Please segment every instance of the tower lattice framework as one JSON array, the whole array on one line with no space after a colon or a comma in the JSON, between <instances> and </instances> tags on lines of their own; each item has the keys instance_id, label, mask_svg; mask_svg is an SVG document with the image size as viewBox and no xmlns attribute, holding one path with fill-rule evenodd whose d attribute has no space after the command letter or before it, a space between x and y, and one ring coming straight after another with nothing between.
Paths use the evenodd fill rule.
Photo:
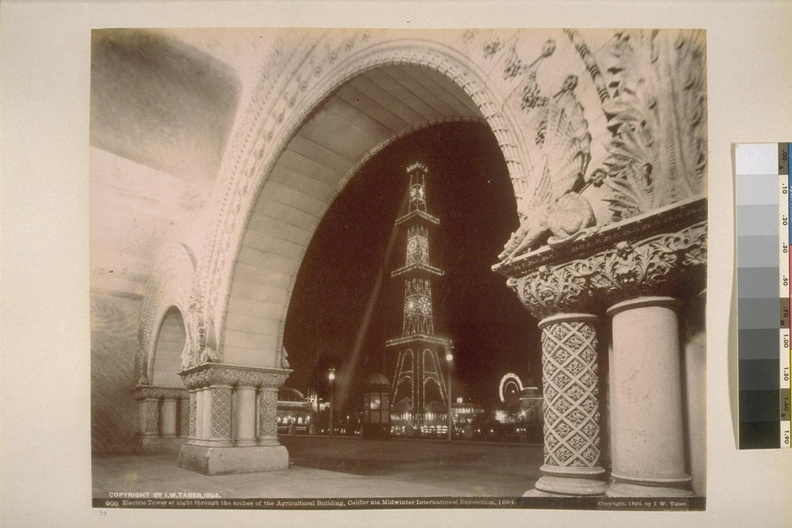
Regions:
<instances>
[{"instance_id":1,"label":"tower lattice framework","mask_svg":"<svg viewBox=\"0 0 792 528\"><path fill-rule=\"evenodd\" d=\"M426 417L428 404L435 402L446 408L449 396L440 360L441 354L450 344L450 340L435 335L432 295L433 280L443 276L443 271L430 264L429 237L433 228L438 226L441 221L427 212L426 181L429 169L421 163L415 163L406 168L409 179L409 197L407 213L396 220L395 224L406 235L404 265L392 272L391 277L403 280L403 319L401 335L385 341L389 357L396 359L393 369L391 396L392 405L404 407L407 402L412 424L423 424Z\"/></svg>"}]
</instances>

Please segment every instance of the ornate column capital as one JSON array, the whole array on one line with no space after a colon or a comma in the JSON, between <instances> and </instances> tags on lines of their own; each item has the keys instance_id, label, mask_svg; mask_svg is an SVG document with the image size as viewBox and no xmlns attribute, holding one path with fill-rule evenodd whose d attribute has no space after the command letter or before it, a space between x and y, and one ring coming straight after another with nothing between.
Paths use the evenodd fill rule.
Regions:
<instances>
[{"instance_id":1,"label":"ornate column capital","mask_svg":"<svg viewBox=\"0 0 792 528\"><path fill-rule=\"evenodd\" d=\"M205 364L182 371L180 375L188 389L193 389L217 385L236 387L265 388L271 387L277 389L281 387L292 370L286 369L251 367L217 363L205 363Z\"/></svg>"},{"instance_id":2,"label":"ornate column capital","mask_svg":"<svg viewBox=\"0 0 792 528\"><path fill-rule=\"evenodd\" d=\"M492 269L508 277L508 285L514 289L524 306L538 319L561 313L592 311L593 306L609 306L617 302L643 296L669 295L684 273L695 268L701 268L706 261L706 200L698 199L665 208L652 214L636 217L607 227L587 238L556 249L544 247L511 262L498 264Z\"/></svg>"},{"instance_id":3,"label":"ornate column capital","mask_svg":"<svg viewBox=\"0 0 792 528\"><path fill-rule=\"evenodd\" d=\"M594 272L586 261L575 261L569 266L554 266L542 265L535 271L519 278L508 278L508 284L517 294L520 300L533 316L540 320L555 314L575 312L585 312L594 299L590 283L591 277Z\"/></svg>"}]
</instances>

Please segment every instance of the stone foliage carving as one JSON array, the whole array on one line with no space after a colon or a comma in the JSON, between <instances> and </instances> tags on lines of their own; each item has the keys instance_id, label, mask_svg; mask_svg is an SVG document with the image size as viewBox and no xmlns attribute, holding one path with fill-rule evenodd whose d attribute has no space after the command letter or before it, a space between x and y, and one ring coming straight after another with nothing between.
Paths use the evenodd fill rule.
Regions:
<instances>
[{"instance_id":1,"label":"stone foliage carving","mask_svg":"<svg viewBox=\"0 0 792 528\"><path fill-rule=\"evenodd\" d=\"M600 440L597 361L597 337L593 327L589 321L566 321L549 324L542 329L544 412L544 464L563 467L593 467L598 464L600 453Z\"/></svg>"},{"instance_id":2,"label":"stone foliage carving","mask_svg":"<svg viewBox=\"0 0 792 528\"><path fill-rule=\"evenodd\" d=\"M579 195L587 185L606 183L610 192L605 199L613 218L600 220L601 225L654 211L674 203L704 195L707 152L706 133L706 78L704 37L701 31L618 31L607 45L594 55L576 30L564 30L593 82L601 107L592 109L587 115L598 117L601 111L606 117L609 136L595 138L607 151L606 159L587 176L591 139L582 106L573 97L578 78L571 74L553 97L537 80L538 63L554 54L555 44L548 41L538 59L528 65L524 64L512 45L504 62L504 78L523 76L520 107L530 118L525 121L534 141L541 149L541 156L530 154L535 163L525 171L525 182L514 182L521 224L498 258L509 261L547 242L554 248L578 233L587 234L595 222L591 206ZM496 55L506 45L496 40L486 42L482 49L486 58ZM548 194L545 178L562 185ZM564 201L563 207L553 207L554 200ZM563 127L557 125L559 115L564 118ZM555 235L545 241L548 230ZM560 94L569 94L565 102Z\"/></svg>"},{"instance_id":3,"label":"stone foliage carving","mask_svg":"<svg viewBox=\"0 0 792 528\"><path fill-rule=\"evenodd\" d=\"M611 43L600 54L611 95L603 105L613 137L607 144L608 156L605 163L609 177L605 180L613 192L608 201L616 219L628 218L704 193L706 184L707 136L705 46L703 33L698 31L624 31L618 33Z\"/></svg>"}]
</instances>

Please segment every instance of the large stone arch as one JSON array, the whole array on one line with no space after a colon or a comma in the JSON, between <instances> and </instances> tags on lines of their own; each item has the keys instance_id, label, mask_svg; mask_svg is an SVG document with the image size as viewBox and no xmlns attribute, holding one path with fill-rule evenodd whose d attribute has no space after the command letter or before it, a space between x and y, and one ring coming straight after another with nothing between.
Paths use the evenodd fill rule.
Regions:
<instances>
[{"instance_id":1,"label":"large stone arch","mask_svg":"<svg viewBox=\"0 0 792 528\"><path fill-rule=\"evenodd\" d=\"M350 38L354 43L340 48L349 55L338 60L336 65L320 75L309 75L323 59L316 56L329 47L316 45L294 62L301 64L288 76L295 87L281 86L277 97L271 84L262 84L252 99L245 122L240 124L224 164L229 175L217 186L221 197L199 282L199 297L193 305L203 307L203 322L209 327L206 333L217 335L218 360L264 367L285 365L282 347L283 331L292 289L306 248L324 213L347 181L365 159L396 137L443 119L477 119L486 122L495 135L503 153L512 179L520 179L525 163L513 118L500 102L504 100L475 62L447 45L432 41L411 39L390 39L357 47L369 39L365 32ZM449 82L471 103L478 115L451 115L433 119L419 118L353 155L328 178L322 191L307 197L298 194L306 189L285 188L276 176L280 165L295 140L331 97L349 82L362 75L387 67L403 67L420 69ZM277 237L255 228L263 209L269 219L281 223ZM307 78L300 71L308 69ZM298 205L308 208L301 212Z\"/></svg>"}]
</instances>

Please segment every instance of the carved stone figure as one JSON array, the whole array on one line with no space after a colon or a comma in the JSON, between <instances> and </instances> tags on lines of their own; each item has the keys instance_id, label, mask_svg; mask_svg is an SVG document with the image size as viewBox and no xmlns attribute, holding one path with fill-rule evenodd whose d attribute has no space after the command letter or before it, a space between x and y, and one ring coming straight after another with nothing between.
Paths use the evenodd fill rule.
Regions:
<instances>
[{"instance_id":1,"label":"carved stone figure","mask_svg":"<svg viewBox=\"0 0 792 528\"><path fill-rule=\"evenodd\" d=\"M508 261L535 248L548 241L548 236L552 235L552 244L558 245L576 238L586 229L594 225L595 219L591 205L579 193L585 186L584 176L590 160L590 150L591 136L588 131L588 124L583 115L583 109L574 94L578 76L571 75L566 78L560 91L548 101L547 105L540 109L546 114L540 117L537 141L541 146L542 157L541 163L534 167L529 178L534 183L532 197L523 204L518 212L521 219L521 226L512 236L498 258Z\"/></svg>"}]
</instances>

